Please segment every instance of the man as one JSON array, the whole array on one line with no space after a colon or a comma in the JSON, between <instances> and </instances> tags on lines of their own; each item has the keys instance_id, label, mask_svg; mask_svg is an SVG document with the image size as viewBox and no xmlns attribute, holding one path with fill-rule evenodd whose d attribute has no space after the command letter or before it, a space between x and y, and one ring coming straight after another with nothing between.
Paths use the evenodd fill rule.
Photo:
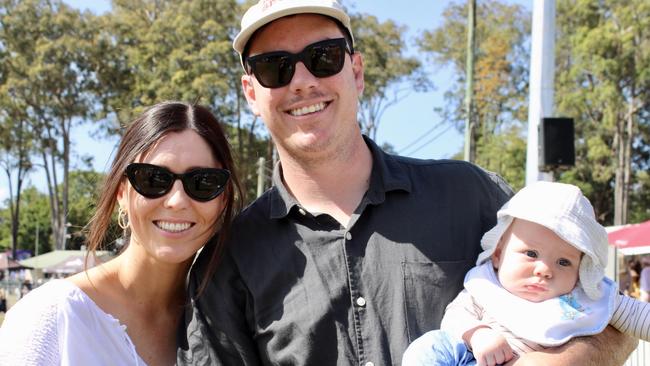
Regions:
<instances>
[{"instance_id":1,"label":"man","mask_svg":"<svg viewBox=\"0 0 650 366\"><path fill-rule=\"evenodd\" d=\"M356 118L359 98L364 88L362 56L355 51L349 18L336 0L262 0L247 11L234 44L245 70L241 83L252 111L263 119L277 147L280 161L274 172L274 186L242 212L233 226L228 251L206 287L202 285L212 251L207 247L194 265L189 286L193 302L180 335L179 364L268 365L398 365L409 342L429 330L438 328L446 305L460 292L465 272L476 263L481 235L495 224L496 211L511 193L507 185L498 177L468 163L453 161L425 161L387 155L361 133ZM543 359L544 364L561 365L556 359ZM576 352L594 352L587 344ZM564 364L578 365L571 359Z\"/></svg>"}]
</instances>

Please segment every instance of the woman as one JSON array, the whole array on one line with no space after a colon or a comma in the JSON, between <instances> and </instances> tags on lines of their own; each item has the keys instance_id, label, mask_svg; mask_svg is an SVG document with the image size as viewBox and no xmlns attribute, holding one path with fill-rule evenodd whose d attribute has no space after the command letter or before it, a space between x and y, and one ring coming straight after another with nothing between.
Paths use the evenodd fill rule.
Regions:
<instances>
[{"instance_id":1,"label":"woman","mask_svg":"<svg viewBox=\"0 0 650 366\"><path fill-rule=\"evenodd\" d=\"M206 243L217 246L211 268L217 264L228 226L236 210L236 194L241 194L227 140L217 120L205 107L177 102L167 102L153 106L131 124L125 132L101 193L96 212L89 225L89 248L93 253L105 239L115 206L119 208L118 223L125 231L126 248L114 259L64 280L54 280L33 291L9 311L0 332L0 364L141 365L170 365L175 363L175 332L186 301L185 279L195 254ZM210 240L219 229L218 239Z\"/></svg>"}]
</instances>

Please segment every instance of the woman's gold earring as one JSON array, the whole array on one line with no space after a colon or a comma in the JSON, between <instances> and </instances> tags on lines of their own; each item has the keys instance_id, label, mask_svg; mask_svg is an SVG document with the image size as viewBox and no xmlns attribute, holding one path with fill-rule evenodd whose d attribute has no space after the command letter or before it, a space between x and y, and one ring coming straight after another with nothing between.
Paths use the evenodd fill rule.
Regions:
<instances>
[{"instance_id":1,"label":"woman's gold earring","mask_svg":"<svg viewBox=\"0 0 650 366\"><path fill-rule=\"evenodd\" d=\"M119 207L118 212L118 217L117 219L119 227L123 229L124 230L128 229L129 225L128 215L127 215L126 211L123 210L122 207Z\"/></svg>"}]
</instances>

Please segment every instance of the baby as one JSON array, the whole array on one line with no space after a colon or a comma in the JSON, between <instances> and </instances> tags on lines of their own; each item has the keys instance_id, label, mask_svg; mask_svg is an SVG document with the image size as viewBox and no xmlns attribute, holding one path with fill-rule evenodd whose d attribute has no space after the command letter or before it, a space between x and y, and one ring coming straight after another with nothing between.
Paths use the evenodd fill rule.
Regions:
<instances>
[{"instance_id":1,"label":"baby","mask_svg":"<svg viewBox=\"0 0 650 366\"><path fill-rule=\"evenodd\" d=\"M538 182L524 188L511 198L497 213L497 225L484 235L481 242L484 251L479 255L476 266L467 273L464 284L465 288L447 308L439 330L426 333L411 344L403 356L402 365L498 365L509 361L518 354L559 346L574 337L597 334L610 324L619 330L646 341L650 340L650 305L620 294L612 281L604 276L608 245L606 230L595 220L593 208L577 186L560 183Z\"/></svg>"}]
</instances>

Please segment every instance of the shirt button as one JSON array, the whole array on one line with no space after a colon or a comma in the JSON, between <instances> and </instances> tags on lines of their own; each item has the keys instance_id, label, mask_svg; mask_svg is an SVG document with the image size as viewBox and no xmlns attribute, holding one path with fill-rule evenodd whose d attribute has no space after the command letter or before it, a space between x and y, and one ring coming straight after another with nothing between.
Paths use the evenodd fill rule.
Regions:
<instances>
[{"instance_id":1,"label":"shirt button","mask_svg":"<svg viewBox=\"0 0 650 366\"><path fill-rule=\"evenodd\" d=\"M365 366L374 366L374 363L372 362L369 362L365 363Z\"/></svg>"},{"instance_id":2,"label":"shirt button","mask_svg":"<svg viewBox=\"0 0 650 366\"><path fill-rule=\"evenodd\" d=\"M298 212L302 215L304 215L302 216L306 215L306 211L302 208L299 208Z\"/></svg>"},{"instance_id":3,"label":"shirt button","mask_svg":"<svg viewBox=\"0 0 650 366\"><path fill-rule=\"evenodd\" d=\"M345 237L347 240L351 240L352 238L352 236L350 232L346 232Z\"/></svg>"},{"instance_id":4,"label":"shirt button","mask_svg":"<svg viewBox=\"0 0 650 366\"><path fill-rule=\"evenodd\" d=\"M366 304L366 300L362 297L358 297L356 300L356 304L361 307L364 307Z\"/></svg>"}]
</instances>

